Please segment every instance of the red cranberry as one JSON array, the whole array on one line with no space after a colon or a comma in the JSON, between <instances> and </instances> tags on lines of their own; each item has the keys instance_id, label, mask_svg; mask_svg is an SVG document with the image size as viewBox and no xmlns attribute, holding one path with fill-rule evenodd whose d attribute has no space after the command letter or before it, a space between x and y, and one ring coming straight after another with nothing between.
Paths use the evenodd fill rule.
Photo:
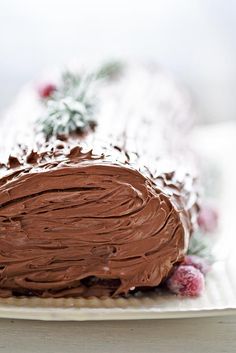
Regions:
<instances>
[{"instance_id":1,"label":"red cranberry","mask_svg":"<svg viewBox=\"0 0 236 353\"><path fill-rule=\"evenodd\" d=\"M56 90L56 86L52 83L45 83L41 85L38 88L38 93L41 98L46 99L44 98L49 98L54 92Z\"/></svg>"},{"instance_id":2,"label":"red cranberry","mask_svg":"<svg viewBox=\"0 0 236 353\"><path fill-rule=\"evenodd\" d=\"M200 270L199 270L192 266L187 266L181 265L177 267L176 267L174 271L167 281L167 286L171 292L183 296L188 296L192 297L199 296L203 291L205 286L205 282L204 277Z\"/></svg>"},{"instance_id":3,"label":"red cranberry","mask_svg":"<svg viewBox=\"0 0 236 353\"><path fill-rule=\"evenodd\" d=\"M205 232L213 232L216 230L218 223L218 215L217 211L213 208L209 206L203 206L201 209L197 219L199 227Z\"/></svg>"}]
</instances>

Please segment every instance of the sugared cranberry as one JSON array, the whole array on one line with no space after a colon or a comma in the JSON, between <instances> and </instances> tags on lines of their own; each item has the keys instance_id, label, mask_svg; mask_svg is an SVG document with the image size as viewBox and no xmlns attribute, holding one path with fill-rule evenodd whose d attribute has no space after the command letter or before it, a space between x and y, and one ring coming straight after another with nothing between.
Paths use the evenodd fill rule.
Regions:
<instances>
[{"instance_id":1,"label":"sugared cranberry","mask_svg":"<svg viewBox=\"0 0 236 353\"><path fill-rule=\"evenodd\" d=\"M212 207L208 206L203 206L201 209L197 219L199 227L205 232L213 232L216 230L218 223L218 214L216 210Z\"/></svg>"},{"instance_id":2,"label":"sugared cranberry","mask_svg":"<svg viewBox=\"0 0 236 353\"><path fill-rule=\"evenodd\" d=\"M180 266L176 267L174 271L167 281L167 286L171 292L183 296L188 296L193 297L198 296L203 292L205 285L204 277L200 270L192 266L180 265Z\"/></svg>"},{"instance_id":3,"label":"sugared cranberry","mask_svg":"<svg viewBox=\"0 0 236 353\"><path fill-rule=\"evenodd\" d=\"M210 269L210 265L209 262L205 259L196 255L188 255L186 256L185 256L184 260L181 264L181 265L185 265L189 266L189 265L194 267L201 271L203 275L206 275L207 271L208 273Z\"/></svg>"},{"instance_id":4,"label":"sugared cranberry","mask_svg":"<svg viewBox=\"0 0 236 353\"><path fill-rule=\"evenodd\" d=\"M56 86L52 83L43 83L45 84L41 84L38 88L38 93L41 98L46 99L44 98L49 98L53 93L56 89Z\"/></svg>"}]
</instances>

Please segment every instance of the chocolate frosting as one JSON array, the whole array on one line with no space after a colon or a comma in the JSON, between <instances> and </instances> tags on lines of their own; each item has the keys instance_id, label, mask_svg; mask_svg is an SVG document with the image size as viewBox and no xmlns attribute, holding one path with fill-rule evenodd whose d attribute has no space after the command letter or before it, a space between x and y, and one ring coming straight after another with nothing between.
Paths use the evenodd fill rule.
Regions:
<instances>
[{"instance_id":1,"label":"chocolate frosting","mask_svg":"<svg viewBox=\"0 0 236 353\"><path fill-rule=\"evenodd\" d=\"M21 158L21 162L14 161L14 169L11 163L0 180L0 296L23 295L35 295L43 297L90 296L101 296L122 294L139 287L151 287L159 285L168 274L174 263L181 260L187 248L197 209L193 178L189 175L175 170L163 174L160 167L156 172L147 167L143 168L143 164L138 156L134 158L128 152L116 147L104 147L99 153L80 147L73 147L68 144L65 148L49 148L44 151L32 152Z\"/></svg>"}]
</instances>

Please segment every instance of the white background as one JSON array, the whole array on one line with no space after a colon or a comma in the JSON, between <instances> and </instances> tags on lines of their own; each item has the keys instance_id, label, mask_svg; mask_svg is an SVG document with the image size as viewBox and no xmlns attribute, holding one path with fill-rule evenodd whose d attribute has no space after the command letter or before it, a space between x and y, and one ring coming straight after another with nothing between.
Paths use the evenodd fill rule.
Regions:
<instances>
[{"instance_id":1,"label":"white background","mask_svg":"<svg viewBox=\"0 0 236 353\"><path fill-rule=\"evenodd\" d=\"M236 42L235 38L236 28L236 1L230 0L107 0L0 0L0 109L6 107L24 82L37 76L46 68L65 63L75 57L90 57L103 56L108 57L121 56L148 61L158 61L161 65L170 70L190 89L201 118L207 121L234 119L236 115Z\"/></svg>"}]
</instances>

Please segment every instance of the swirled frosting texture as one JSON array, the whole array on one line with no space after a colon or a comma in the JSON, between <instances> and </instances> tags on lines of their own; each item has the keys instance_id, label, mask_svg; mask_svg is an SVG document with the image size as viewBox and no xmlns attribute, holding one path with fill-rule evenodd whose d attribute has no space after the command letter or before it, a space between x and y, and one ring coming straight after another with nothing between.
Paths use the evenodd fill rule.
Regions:
<instances>
[{"instance_id":1,"label":"swirled frosting texture","mask_svg":"<svg viewBox=\"0 0 236 353\"><path fill-rule=\"evenodd\" d=\"M176 172L151 174L146 167L145 172L130 163L129 159L115 158L115 162L111 158L111 153L96 155L91 152L85 153L78 147L74 147L66 156L65 152L30 154L22 165L14 165L14 169L4 173L0 181L0 296L22 295L35 295L45 297L85 296L98 296L123 294L136 287L157 286L167 275L175 262L180 260L186 250L196 211L196 195L192 188L192 180L189 175L184 175L178 182ZM120 157L123 152L115 150Z\"/></svg>"}]
</instances>

